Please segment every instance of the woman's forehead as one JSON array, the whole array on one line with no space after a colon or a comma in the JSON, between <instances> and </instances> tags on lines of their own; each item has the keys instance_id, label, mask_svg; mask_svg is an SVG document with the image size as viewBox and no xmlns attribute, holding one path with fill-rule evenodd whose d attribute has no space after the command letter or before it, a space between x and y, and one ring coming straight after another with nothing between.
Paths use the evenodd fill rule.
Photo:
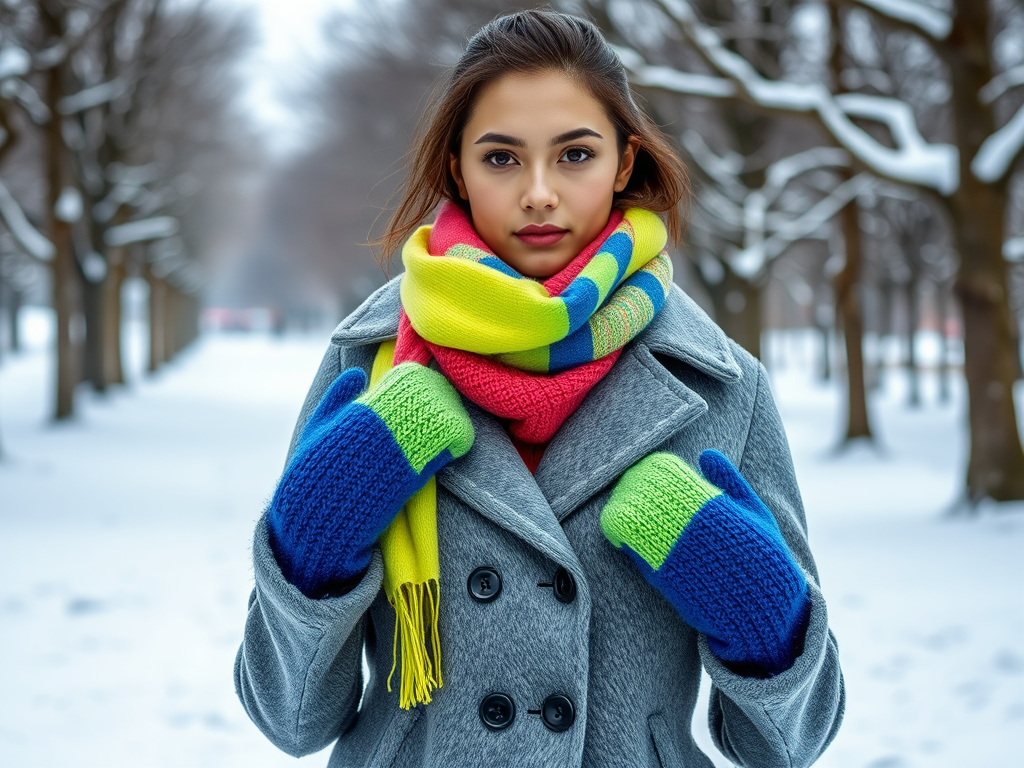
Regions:
<instances>
[{"instance_id":1,"label":"woman's forehead","mask_svg":"<svg viewBox=\"0 0 1024 768\"><path fill-rule=\"evenodd\" d=\"M470 117L463 132L464 139L471 145L489 134L518 139L529 148L548 147L553 139L586 129L607 140L614 136L612 123L606 115L603 105L577 80L558 70L547 70L537 73L515 73L504 76L487 85L476 97Z\"/></svg>"}]
</instances>

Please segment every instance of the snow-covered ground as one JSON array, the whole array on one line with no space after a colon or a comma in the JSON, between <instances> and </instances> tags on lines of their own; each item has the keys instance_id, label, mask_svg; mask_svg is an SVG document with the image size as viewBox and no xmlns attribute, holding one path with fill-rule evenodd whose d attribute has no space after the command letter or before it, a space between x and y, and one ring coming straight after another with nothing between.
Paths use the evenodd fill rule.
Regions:
<instances>
[{"instance_id":1,"label":"snow-covered ground","mask_svg":"<svg viewBox=\"0 0 1024 768\"><path fill-rule=\"evenodd\" d=\"M51 369L45 349L46 316L30 316L30 349L0 363L0 530L0 767L285 766L297 763L277 750L251 725L234 695L231 672L252 580L248 548L253 524L273 487L302 398L322 354L324 337L208 336L154 378L139 374L143 336L137 328L129 348L132 385L101 400L82 390L78 419L57 427L48 421ZM1024 509L952 518L943 515L957 499L965 457L963 394L956 386L952 405L938 405L934 379L925 379L923 407L907 411L903 377L887 373L871 404L882 450L857 447L837 456L833 451L839 429L839 392L813 381L809 339L773 339L767 356L805 497L811 536L847 680L848 706L844 728L818 765L834 768L1011 768L1024 766ZM713 750L700 714L695 733L720 765L728 765ZM325 765L326 753L300 760L300 765Z\"/></svg>"}]
</instances>

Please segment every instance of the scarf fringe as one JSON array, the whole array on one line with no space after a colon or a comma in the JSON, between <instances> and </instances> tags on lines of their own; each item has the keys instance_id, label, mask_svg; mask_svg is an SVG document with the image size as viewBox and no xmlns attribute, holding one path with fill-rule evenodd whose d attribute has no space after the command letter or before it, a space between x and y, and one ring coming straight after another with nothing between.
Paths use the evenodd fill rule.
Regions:
<instances>
[{"instance_id":1,"label":"scarf fringe","mask_svg":"<svg viewBox=\"0 0 1024 768\"><path fill-rule=\"evenodd\" d=\"M438 631L439 585L436 579L430 579L425 583L404 583L399 586L391 603L396 611L395 631L393 642L393 664L387 680L387 690L391 692L391 680L397 666L399 645L401 652L401 665L399 691L400 707L407 710L418 704L431 702L430 691L443 686L440 645ZM426 635L429 630L431 641L428 648Z\"/></svg>"}]
</instances>

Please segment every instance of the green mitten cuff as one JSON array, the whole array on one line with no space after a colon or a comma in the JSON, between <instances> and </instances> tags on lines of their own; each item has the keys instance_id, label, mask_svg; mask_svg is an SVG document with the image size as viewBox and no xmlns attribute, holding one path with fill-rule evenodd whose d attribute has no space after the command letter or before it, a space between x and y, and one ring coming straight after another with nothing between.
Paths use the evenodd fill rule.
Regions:
<instances>
[{"instance_id":1,"label":"green mitten cuff","mask_svg":"<svg viewBox=\"0 0 1024 768\"><path fill-rule=\"evenodd\" d=\"M604 534L614 546L621 547L624 542L653 569L659 569L694 514L708 501L720 495L722 491L708 482L697 472L678 457L669 453L654 453L647 456L625 472L616 485L609 501L601 513L600 522Z\"/></svg>"},{"instance_id":2,"label":"green mitten cuff","mask_svg":"<svg viewBox=\"0 0 1024 768\"><path fill-rule=\"evenodd\" d=\"M394 436L412 468L418 473L444 449L448 448L453 458L459 458L470 450L474 437L473 426L456 390L442 374L418 363L409 361L402 363L388 371L376 385L354 401L372 409L381 419Z\"/></svg>"}]
</instances>

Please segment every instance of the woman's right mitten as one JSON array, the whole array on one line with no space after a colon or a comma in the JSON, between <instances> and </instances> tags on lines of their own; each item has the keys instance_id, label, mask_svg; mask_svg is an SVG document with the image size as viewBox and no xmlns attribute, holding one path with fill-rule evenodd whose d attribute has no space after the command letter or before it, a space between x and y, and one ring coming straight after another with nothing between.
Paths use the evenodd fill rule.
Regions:
<instances>
[{"instance_id":1,"label":"woman's right mitten","mask_svg":"<svg viewBox=\"0 0 1024 768\"><path fill-rule=\"evenodd\" d=\"M294 452L275 491L267 513L272 547L286 578L308 597L321 597L333 591L345 591L369 566L373 544L409 499L437 470L470 450L474 436L472 424L456 391L443 375L416 362L405 362L389 370L374 387L365 392L366 374L359 368L348 368L329 387L303 429Z\"/></svg>"}]
</instances>

